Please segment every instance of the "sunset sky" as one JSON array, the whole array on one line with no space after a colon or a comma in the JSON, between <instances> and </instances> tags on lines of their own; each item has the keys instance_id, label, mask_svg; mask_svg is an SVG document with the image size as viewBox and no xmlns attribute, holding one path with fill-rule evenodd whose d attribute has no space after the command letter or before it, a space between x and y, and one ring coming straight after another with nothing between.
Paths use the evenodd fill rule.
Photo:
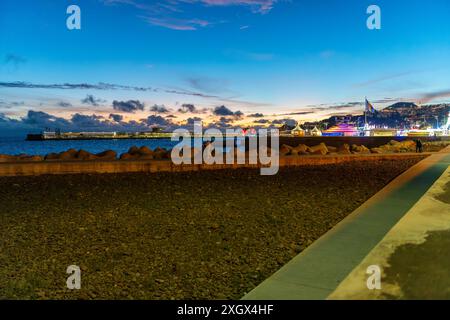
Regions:
<instances>
[{"instance_id":1,"label":"sunset sky","mask_svg":"<svg viewBox=\"0 0 450 320\"><path fill-rule=\"evenodd\" d=\"M217 126L278 124L287 119L300 121L317 120L333 114L361 113L365 96L379 109L401 100L421 103L450 102L450 2L446 0L370 0L169 0L165 1L119 0L48 1L40 0L0 0L0 134L41 129L46 126L58 126L72 130L81 129L139 129L154 125L173 127L198 119ZM372 4L380 5L382 12L382 30L368 30L366 26L366 8ZM67 6L75 4L81 8L81 30L67 30Z\"/></svg>"}]
</instances>

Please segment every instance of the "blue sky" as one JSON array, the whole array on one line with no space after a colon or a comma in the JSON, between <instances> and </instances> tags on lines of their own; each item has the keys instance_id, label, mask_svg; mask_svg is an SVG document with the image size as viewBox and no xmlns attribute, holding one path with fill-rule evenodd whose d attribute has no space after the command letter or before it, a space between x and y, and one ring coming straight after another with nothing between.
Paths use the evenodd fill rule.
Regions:
<instances>
[{"instance_id":1,"label":"blue sky","mask_svg":"<svg viewBox=\"0 0 450 320\"><path fill-rule=\"evenodd\" d=\"M110 114L119 114L123 123L133 121L139 124L165 121L171 124L183 124L189 118L199 117L207 122L227 125L252 123L255 118L248 115L259 113L259 119L269 120L289 118L301 121L319 119L336 113L361 112L365 95L379 108L397 101L407 100L422 103L447 102L450 98L450 2L446 0L370 0L305 0L301 1L251 0L173 0L165 1L119 0L48 1L40 0L1 0L0 5L0 128L12 128L27 121L38 125L72 119L74 114L84 115L94 121L114 127L119 125ZM382 30L369 30L366 26L366 8L376 3L382 12ZM81 8L81 30L67 30L66 25L66 8L73 3ZM29 110L33 110L40 119L29 119ZM196 109L182 108L182 104L193 104ZM223 112L216 108L223 105L228 109Z\"/></svg>"}]
</instances>

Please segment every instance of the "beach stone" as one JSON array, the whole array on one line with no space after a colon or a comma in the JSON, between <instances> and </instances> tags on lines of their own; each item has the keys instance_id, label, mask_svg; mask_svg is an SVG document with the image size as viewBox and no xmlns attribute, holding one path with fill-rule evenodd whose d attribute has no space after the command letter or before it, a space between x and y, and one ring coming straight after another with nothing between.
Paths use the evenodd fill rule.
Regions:
<instances>
[{"instance_id":1,"label":"beach stone","mask_svg":"<svg viewBox=\"0 0 450 320\"><path fill-rule=\"evenodd\" d=\"M98 159L105 160L116 160L117 156L117 153L115 151L111 150L107 150L100 153L96 154L96 156Z\"/></svg>"}]
</instances>

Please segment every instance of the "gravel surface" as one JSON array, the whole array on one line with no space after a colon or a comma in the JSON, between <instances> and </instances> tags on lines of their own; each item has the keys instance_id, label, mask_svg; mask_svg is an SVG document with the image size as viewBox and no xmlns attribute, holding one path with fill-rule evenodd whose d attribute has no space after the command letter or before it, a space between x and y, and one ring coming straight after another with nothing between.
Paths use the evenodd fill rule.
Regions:
<instances>
[{"instance_id":1,"label":"gravel surface","mask_svg":"<svg viewBox=\"0 0 450 320\"><path fill-rule=\"evenodd\" d=\"M350 213L394 178L422 158L416 159L375 161L334 165L282 168L277 176L259 176L259 170L231 170L182 173L77 175L25 177L0 177L0 299L238 299L265 279ZM81 267L82 282L80 291L66 289L66 268L73 264Z\"/></svg>"}]
</instances>

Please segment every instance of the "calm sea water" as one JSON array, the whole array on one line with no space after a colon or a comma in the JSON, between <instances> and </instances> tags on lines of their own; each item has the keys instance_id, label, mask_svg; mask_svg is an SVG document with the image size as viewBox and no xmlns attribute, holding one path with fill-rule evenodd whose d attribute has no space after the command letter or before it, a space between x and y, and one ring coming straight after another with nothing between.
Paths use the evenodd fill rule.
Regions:
<instances>
[{"instance_id":1,"label":"calm sea water","mask_svg":"<svg viewBox=\"0 0 450 320\"><path fill-rule=\"evenodd\" d=\"M4 154L15 155L19 154L40 155L45 155L54 152L61 152L72 148L77 149L83 149L92 153L98 153L107 150L113 150L120 154L128 151L131 146L146 146L152 149L159 147L170 149L177 144L177 141L173 142L169 139L148 139L144 140L140 139L118 140L72 140L64 141L60 140L56 141L26 141L24 137L0 137L0 154Z\"/></svg>"}]
</instances>

